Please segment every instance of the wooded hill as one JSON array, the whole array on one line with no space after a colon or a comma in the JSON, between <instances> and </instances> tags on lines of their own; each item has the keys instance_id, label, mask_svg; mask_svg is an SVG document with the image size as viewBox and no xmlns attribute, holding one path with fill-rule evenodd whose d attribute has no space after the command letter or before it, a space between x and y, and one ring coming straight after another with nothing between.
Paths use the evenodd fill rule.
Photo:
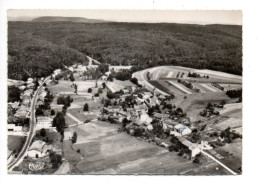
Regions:
<instances>
[{"instance_id":1,"label":"wooded hill","mask_svg":"<svg viewBox=\"0 0 260 188\"><path fill-rule=\"evenodd\" d=\"M242 26L224 25L207 25L171 24L163 23L157 24L135 23L115 23L111 22L103 23L82 23L60 22L9 22L8 27L8 77L14 79L25 79L29 76L48 76L54 69L63 67L63 65L71 65L75 63L87 63L88 60L85 55L92 56L101 62L117 65L135 65L134 70L142 69L153 66L164 65L177 65L201 69L205 68L220 71L241 75L242 73Z\"/></svg>"}]
</instances>

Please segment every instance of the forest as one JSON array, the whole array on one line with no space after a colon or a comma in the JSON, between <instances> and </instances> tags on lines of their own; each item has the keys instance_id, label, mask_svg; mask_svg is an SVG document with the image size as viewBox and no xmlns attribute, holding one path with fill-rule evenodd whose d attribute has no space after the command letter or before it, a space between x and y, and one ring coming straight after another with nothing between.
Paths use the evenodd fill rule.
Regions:
<instances>
[{"instance_id":1,"label":"forest","mask_svg":"<svg viewBox=\"0 0 260 188\"><path fill-rule=\"evenodd\" d=\"M40 77L48 75L57 68L62 68L66 65L71 65L75 63L80 63L84 64L88 63L87 55L92 57L103 63L115 65L133 65L132 71L136 71L150 67L164 65L174 65L202 69L210 69L240 75L242 75L242 26L228 25L205 25L175 24L159 23L155 24L149 23L122 23L118 22L98 23L47 22L8 22L8 78L21 80L25 80L29 77Z\"/></svg>"}]
</instances>

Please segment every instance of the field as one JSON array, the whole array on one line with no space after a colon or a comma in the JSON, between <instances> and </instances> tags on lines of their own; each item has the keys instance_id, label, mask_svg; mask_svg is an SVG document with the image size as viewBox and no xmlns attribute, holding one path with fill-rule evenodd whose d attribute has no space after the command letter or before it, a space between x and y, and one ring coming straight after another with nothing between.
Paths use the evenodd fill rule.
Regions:
<instances>
[{"instance_id":1,"label":"field","mask_svg":"<svg viewBox=\"0 0 260 188\"><path fill-rule=\"evenodd\" d=\"M23 144L22 140L26 137L18 136L8 135L8 149L12 151L16 151L17 154L21 149L23 145L22 142Z\"/></svg>"},{"instance_id":2,"label":"field","mask_svg":"<svg viewBox=\"0 0 260 188\"><path fill-rule=\"evenodd\" d=\"M118 126L100 122L90 122L92 123L85 124L75 127L70 127L65 131L77 132L78 136L77 143L72 146L70 141L66 141L63 146L65 159L67 159L71 165L74 165L79 172L85 174L190 174L194 170L198 168L207 169L205 174L218 174L219 172L215 169L217 165L207 162L203 166L197 165L188 160L178 156L176 153L172 152L153 144L140 140L125 133L117 133ZM80 148L80 153L75 152Z\"/></svg>"},{"instance_id":3,"label":"field","mask_svg":"<svg viewBox=\"0 0 260 188\"><path fill-rule=\"evenodd\" d=\"M235 118L242 118L242 103L236 103L232 104L226 104L222 110L220 112L221 115Z\"/></svg>"},{"instance_id":4,"label":"field","mask_svg":"<svg viewBox=\"0 0 260 188\"><path fill-rule=\"evenodd\" d=\"M178 80L189 82L195 88L200 89L200 93L211 93L213 99L215 94L216 93L220 92L224 93L227 89L235 89L242 88L242 77L240 76L219 72L215 71L203 70L177 66L158 66L134 73L132 76L138 78L139 83L145 86L148 90L153 91L154 87L157 87L156 92L164 95L168 94L181 95L200 94L195 91L189 88L178 82ZM224 91L223 91L212 85L212 83L217 83L224 86ZM201 73L200 77L188 77L188 73ZM150 73L150 81L148 81L147 76L148 73Z\"/></svg>"}]
</instances>

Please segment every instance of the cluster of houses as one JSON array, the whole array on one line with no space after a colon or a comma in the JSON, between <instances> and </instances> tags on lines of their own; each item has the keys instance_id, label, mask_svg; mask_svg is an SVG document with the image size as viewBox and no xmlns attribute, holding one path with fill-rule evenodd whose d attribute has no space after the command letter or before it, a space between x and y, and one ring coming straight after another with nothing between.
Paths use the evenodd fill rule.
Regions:
<instances>
[{"instance_id":1,"label":"cluster of houses","mask_svg":"<svg viewBox=\"0 0 260 188\"><path fill-rule=\"evenodd\" d=\"M30 108L31 102L34 92L35 83L33 78L28 78L28 80L22 85L18 87L22 92L21 93L20 97L21 101L9 102L8 105L8 124L7 128L8 132L8 135L18 135L25 134L22 126L18 126L16 122L20 119L24 119L29 118L30 114Z\"/></svg>"}]
</instances>

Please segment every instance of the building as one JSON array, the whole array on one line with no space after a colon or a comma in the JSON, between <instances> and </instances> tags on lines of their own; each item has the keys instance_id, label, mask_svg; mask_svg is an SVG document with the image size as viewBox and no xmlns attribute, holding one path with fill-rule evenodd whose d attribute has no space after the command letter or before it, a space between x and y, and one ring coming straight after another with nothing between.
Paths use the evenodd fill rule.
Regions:
<instances>
[{"instance_id":1,"label":"building","mask_svg":"<svg viewBox=\"0 0 260 188\"><path fill-rule=\"evenodd\" d=\"M115 71L116 72L124 70L129 70L133 67L131 66L111 66L110 64L109 69L109 71Z\"/></svg>"},{"instance_id":2,"label":"building","mask_svg":"<svg viewBox=\"0 0 260 188\"><path fill-rule=\"evenodd\" d=\"M137 112L147 112L148 110L147 106L145 105L134 105L134 110Z\"/></svg>"},{"instance_id":3,"label":"building","mask_svg":"<svg viewBox=\"0 0 260 188\"><path fill-rule=\"evenodd\" d=\"M109 76L104 75L101 77L101 81L102 80L106 81L108 77Z\"/></svg>"},{"instance_id":4,"label":"building","mask_svg":"<svg viewBox=\"0 0 260 188\"><path fill-rule=\"evenodd\" d=\"M66 132L68 131L64 132L64 140L71 140L73 135L72 136L72 132Z\"/></svg>"},{"instance_id":5,"label":"building","mask_svg":"<svg viewBox=\"0 0 260 188\"><path fill-rule=\"evenodd\" d=\"M61 73L61 69L58 69L54 70L53 75L54 73L54 77L55 76Z\"/></svg>"},{"instance_id":6,"label":"building","mask_svg":"<svg viewBox=\"0 0 260 188\"><path fill-rule=\"evenodd\" d=\"M49 145L46 145L46 143L44 141L38 140L34 142L33 142L29 149L27 153L27 156L33 158L40 158L46 156L51 149Z\"/></svg>"},{"instance_id":7,"label":"building","mask_svg":"<svg viewBox=\"0 0 260 188\"><path fill-rule=\"evenodd\" d=\"M27 84L33 83L34 79L32 78L28 78L27 80Z\"/></svg>"},{"instance_id":8,"label":"building","mask_svg":"<svg viewBox=\"0 0 260 188\"><path fill-rule=\"evenodd\" d=\"M170 119L165 119L163 122L163 128L166 130L173 130L175 125L179 124L179 123Z\"/></svg>"},{"instance_id":9,"label":"building","mask_svg":"<svg viewBox=\"0 0 260 188\"><path fill-rule=\"evenodd\" d=\"M19 133L23 132L22 128L24 127L20 126L16 126L15 124L8 124L7 127L8 135L13 135L11 134Z\"/></svg>"},{"instance_id":10,"label":"building","mask_svg":"<svg viewBox=\"0 0 260 188\"><path fill-rule=\"evenodd\" d=\"M164 114L155 112L153 115L154 118L160 120L162 120L164 118L169 118L169 115L168 114Z\"/></svg>"},{"instance_id":11,"label":"building","mask_svg":"<svg viewBox=\"0 0 260 188\"><path fill-rule=\"evenodd\" d=\"M190 129L184 125L180 124L178 124L174 126L174 132L176 132L180 134L182 136L190 134L192 132L191 129ZM175 134L173 133L171 132L171 134Z\"/></svg>"},{"instance_id":12,"label":"building","mask_svg":"<svg viewBox=\"0 0 260 188\"><path fill-rule=\"evenodd\" d=\"M21 105L18 110L17 110L15 115L13 116L21 118L25 118L29 117L30 108L27 106Z\"/></svg>"},{"instance_id":13,"label":"building","mask_svg":"<svg viewBox=\"0 0 260 188\"><path fill-rule=\"evenodd\" d=\"M182 137L178 137L178 139L183 148L185 148L189 150L190 159L194 157L201 152L201 151L198 145L193 143L186 139Z\"/></svg>"},{"instance_id":14,"label":"building","mask_svg":"<svg viewBox=\"0 0 260 188\"><path fill-rule=\"evenodd\" d=\"M39 116L41 117L37 117L37 123L36 127L38 131L39 130L43 128L46 129L52 129L56 127L52 127L52 118L45 116Z\"/></svg>"}]
</instances>

